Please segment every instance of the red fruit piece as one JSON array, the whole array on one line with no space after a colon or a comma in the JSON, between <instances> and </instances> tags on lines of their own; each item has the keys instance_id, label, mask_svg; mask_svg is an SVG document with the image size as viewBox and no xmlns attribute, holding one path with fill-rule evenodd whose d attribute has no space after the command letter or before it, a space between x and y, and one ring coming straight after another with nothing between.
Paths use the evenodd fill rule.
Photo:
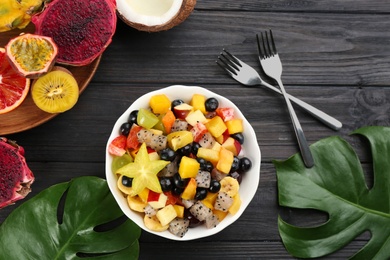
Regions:
<instances>
[{"instance_id":1,"label":"red fruit piece","mask_svg":"<svg viewBox=\"0 0 390 260\"><path fill-rule=\"evenodd\" d=\"M195 124L193 128L189 131L192 133L194 141L197 142L199 142L203 135L208 131L205 125L204 124L199 122L200 123Z\"/></svg>"},{"instance_id":2,"label":"red fruit piece","mask_svg":"<svg viewBox=\"0 0 390 260\"><path fill-rule=\"evenodd\" d=\"M138 148L139 144L138 140L137 133L143 129L142 127L135 124L134 123L127 138L127 148L134 149Z\"/></svg>"},{"instance_id":3,"label":"red fruit piece","mask_svg":"<svg viewBox=\"0 0 390 260\"><path fill-rule=\"evenodd\" d=\"M125 136L121 135L119 136L118 136L114 139L112 141L109 145L108 150L109 153L116 156L122 156L124 153L125 155L126 150L125 150L127 142L127 138Z\"/></svg>"},{"instance_id":4,"label":"red fruit piece","mask_svg":"<svg viewBox=\"0 0 390 260\"><path fill-rule=\"evenodd\" d=\"M180 199L179 198L173 195L172 192L168 191L167 192L163 192L167 197L166 205L174 205L178 203L176 202Z\"/></svg>"},{"instance_id":5,"label":"red fruit piece","mask_svg":"<svg viewBox=\"0 0 390 260\"><path fill-rule=\"evenodd\" d=\"M234 109L232 108L217 108L216 111L217 115L221 117L225 122L230 120L234 119Z\"/></svg>"},{"instance_id":6,"label":"red fruit piece","mask_svg":"<svg viewBox=\"0 0 390 260\"><path fill-rule=\"evenodd\" d=\"M10 205L19 200L24 198L31 190L30 186L34 181L35 177L27 165L24 156L24 149L20 146L15 143L8 140L6 138L0 137L0 208Z\"/></svg>"},{"instance_id":7,"label":"red fruit piece","mask_svg":"<svg viewBox=\"0 0 390 260\"><path fill-rule=\"evenodd\" d=\"M37 34L51 37L58 46L58 51L57 62L59 63L77 66L87 65L100 56L110 43L116 28L116 8L114 0L55 0L47 4L44 11L32 17L32 21L35 25L36 29L35 34Z\"/></svg>"}]
</instances>

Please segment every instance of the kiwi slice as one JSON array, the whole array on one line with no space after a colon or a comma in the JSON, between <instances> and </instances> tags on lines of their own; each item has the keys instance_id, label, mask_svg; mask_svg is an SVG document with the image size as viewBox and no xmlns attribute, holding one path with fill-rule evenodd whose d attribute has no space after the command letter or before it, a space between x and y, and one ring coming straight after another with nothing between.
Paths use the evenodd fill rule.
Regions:
<instances>
[{"instance_id":1,"label":"kiwi slice","mask_svg":"<svg viewBox=\"0 0 390 260\"><path fill-rule=\"evenodd\" d=\"M76 103L78 99L79 95L79 89L78 84L76 80L71 73L64 68L58 68L37 79L33 84L31 92L34 103L41 109L46 112L51 113L61 113L66 111L72 108Z\"/></svg>"}]
</instances>

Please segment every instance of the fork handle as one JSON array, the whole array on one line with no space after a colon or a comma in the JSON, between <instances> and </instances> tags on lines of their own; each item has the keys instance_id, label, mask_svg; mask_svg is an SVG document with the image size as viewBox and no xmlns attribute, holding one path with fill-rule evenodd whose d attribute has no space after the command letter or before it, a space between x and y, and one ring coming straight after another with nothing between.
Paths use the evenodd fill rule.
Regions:
<instances>
[{"instance_id":1,"label":"fork handle","mask_svg":"<svg viewBox=\"0 0 390 260\"><path fill-rule=\"evenodd\" d=\"M300 123L288 96L284 88L282 81L280 79L276 79L281 89L281 91L285 99L291 119L293 124L299 147L301 152L302 158L306 167L310 168L314 166L314 160L311 153L308 142L307 141Z\"/></svg>"},{"instance_id":2,"label":"fork handle","mask_svg":"<svg viewBox=\"0 0 390 260\"><path fill-rule=\"evenodd\" d=\"M316 108L305 102L287 93L288 98L307 112L313 116L326 125L335 130L338 130L342 128L342 123L333 117ZM266 87L280 94L282 94L282 92L278 89L264 81L261 81L261 84Z\"/></svg>"}]
</instances>

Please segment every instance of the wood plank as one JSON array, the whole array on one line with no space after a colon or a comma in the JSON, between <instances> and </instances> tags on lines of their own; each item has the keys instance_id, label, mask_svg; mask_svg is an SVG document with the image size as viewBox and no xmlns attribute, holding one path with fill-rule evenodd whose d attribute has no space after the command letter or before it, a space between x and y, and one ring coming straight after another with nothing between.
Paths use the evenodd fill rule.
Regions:
<instances>
[{"instance_id":1,"label":"wood plank","mask_svg":"<svg viewBox=\"0 0 390 260\"><path fill-rule=\"evenodd\" d=\"M214 10L237 11L282 12L321 12L344 13L348 13L352 12L357 13L388 13L390 10L390 6L386 0L361 1L347 0L338 0L316 1L315 0L301 1L276 0L272 1L258 1L254 0L248 1L231 1L227 3L223 1L212 0L208 1L198 1L196 5L196 10Z\"/></svg>"},{"instance_id":2,"label":"wood plank","mask_svg":"<svg viewBox=\"0 0 390 260\"><path fill-rule=\"evenodd\" d=\"M93 83L80 98L80 102L71 110L42 125L27 132L7 136L11 139L17 140L26 150L26 157L28 161L39 161L43 158L48 162L103 162L106 143L115 121L135 99L149 91L168 86L163 84L102 84ZM318 88L313 96L312 87L287 86L287 91L338 119L345 124L340 131L333 131L303 111L296 109L297 113L310 144L328 136L339 135L356 147L363 161L367 162L371 161L369 153L362 148L361 139L357 137L348 135L355 129L368 125L388 125L390 119L388 109L390 89L386 88L351 88L347 87L333 88ZM262 154L262 161L269 162L273 159L285 159L299 151L289 117L283 99L265 89L259 88L247 88L236 85L211 85L203 85L203 86L232 100L243 112L255 130ZM328 102L332 102L331 107Z\"/></svg>"},{"instance_id":3,"label":"wood plank","mask_svg":"<svg viewBox=\"0 0 390 260\"><path fill-rule=\"evenodd\" d=\"M118 31L109 47L103 55L101 65L93 80L97 82L116 82L184 84L231 84L231 79L214 63L222 48L226 48L260 72L255 35L264 29L272 28L284 68L283 79L285 85L296 85L303 86L314 85L329 86L352 85L359 86L388 86L390 66L390 52L388 45L390 35L386 33L390 23L387 15L376 15L374 20L371 15L361 14L298 13L212 12L200 11L195 13L184 23L170 31L154 34L150 34L139 32L119 22Z\"/></svg>"}]
</instances>

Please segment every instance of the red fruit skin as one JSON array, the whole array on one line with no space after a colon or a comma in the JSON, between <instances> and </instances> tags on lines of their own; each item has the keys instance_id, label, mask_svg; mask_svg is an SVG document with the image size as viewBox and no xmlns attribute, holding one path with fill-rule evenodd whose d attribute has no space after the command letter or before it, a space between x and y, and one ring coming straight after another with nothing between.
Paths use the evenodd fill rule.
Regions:
<instances>
[{"instance_id":1,"label":"red fruit skin","mask_svg":"<svg viewBox=\"0 0 390 260\"><path fill-rule=\"evenodd\" d=\"M174 113L176 117L176 118L180 119L185 120L185 119L190 112L190 110L181 110L174 108Z\"/></svg>"},{"instance_id":2,"label":"red fruit skin","mask_svg":"<svg viewBox=\"0 0 390 260\"><path fill-rule=\"evenodd\" d=\"M116 29L117 18L116 13L116 4L115 0L55 0L47 4L43 12L34 15L31 19L36 28L35 34L37 34L51 37L58 46L58 51L57 62L64 65L81 66L88 65L101 55L111 42Z\"/></svg>"},{"instance_id":3,"label":"red fruit skin","mask_svg":"<svg viewBox=\"0 0 390 260\"><path fill-rule=\"evenodd\" d=\"M204 124L199 122L189 131L193 134L193 138L195 142L199 142L203 135L208 131L205 125Z\"/></svg>"},{"instance_id":4,"label":"red fruit skin","mask_svg":"<svg viewBox=\"0 0 390 260\"><path fill-rule=\"evenodd\" d=\"M234 145L236 149L236 153L237 155L240 154L242 146L241 145L237 140L234 140Z\"/></svg>"},{"instance_id":5,"label":"red fruit skin","mask_svg":"<svg viewBox=\"0 0 390 260\"><path fill-rule=\"evenodd\" d=\"M31 190L30 186L35 180L34 176L32 172L27 165L24 156L24 151L23 147L19 146L14 142L10 141L3 137L0 137L0 208L7 206L14 203L19 200L24 198Z\"/></svg>"},{"instance_id":6,"label":"red fruit skin","mask_svg":"<svg viewBox=\"0 0 390 260\"><path fill-rule=\"evenodd\" d=\"M147 201L148 202L154 201L158 201L160 196L160 193L155 192L151 190L149 190Z\"/></svg>"}]
</instances>

